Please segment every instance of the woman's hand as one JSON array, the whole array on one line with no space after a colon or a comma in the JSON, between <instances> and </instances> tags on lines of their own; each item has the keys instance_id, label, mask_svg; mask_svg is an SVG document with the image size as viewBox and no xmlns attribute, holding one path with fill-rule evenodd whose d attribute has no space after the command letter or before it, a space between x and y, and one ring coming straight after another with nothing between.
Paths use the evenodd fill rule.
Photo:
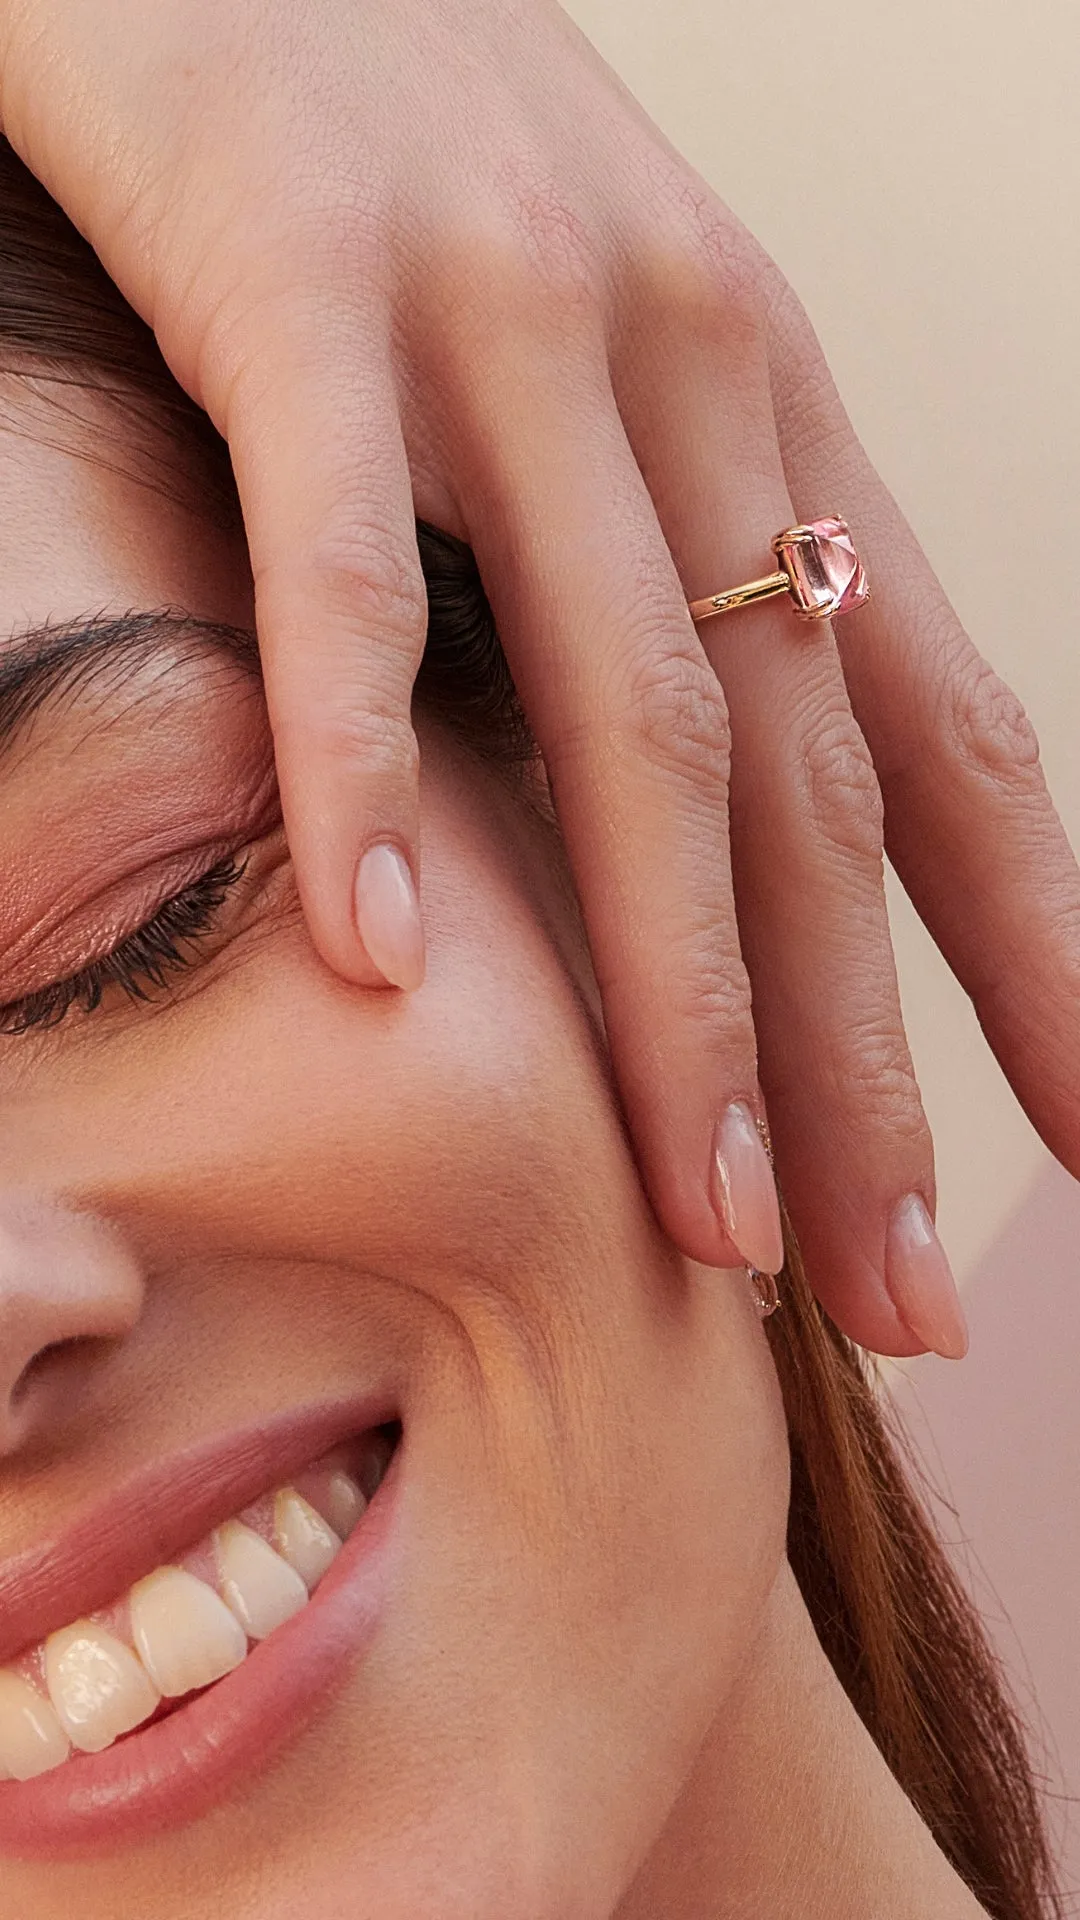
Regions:
<instances>
[{"instance_id":1,"label":"woman's hand","mask_svg":"<svg viewBox=\"0 0 1080 1920\"><path fill-rule=\"evenodd\" d=\"M753 1125L760 1073L792 1212L824 1305L854 1338L889 1353L960 1343L947 1268L921 1205L934 1209L932 1149L902 1024L882 883L882 831L918 909L969 994L1004 1070L1052 1151L1080 1171L1080 887L1023 712L971 647L903 519L855 441L806 318L776 268L546 0L62 0L0 0L3 128L89 237L131 302L151 321L176 373L229 439L246 517L285 816L313 939L346 978L416 984L424 962L416 908L417 768L409 697L426 630L414 511L472 543L552 784L587 921L617 1072L649 1190L668 1231L699 1261L776 1263L776 1203ZM786 524L834 511L850 519L873 584L874 601L831 635L774 601L694 630L684 602L770 569L769 538Z\"/></svg>"}]
</instances>

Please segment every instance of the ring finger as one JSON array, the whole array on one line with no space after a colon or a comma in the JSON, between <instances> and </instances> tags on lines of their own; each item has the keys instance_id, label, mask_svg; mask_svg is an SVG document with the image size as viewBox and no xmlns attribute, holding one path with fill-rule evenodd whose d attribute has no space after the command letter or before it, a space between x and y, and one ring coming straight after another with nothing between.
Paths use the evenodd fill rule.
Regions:
<instances>
[{"instance_id":1,"label":"ring finger","mask_svg":"<svg viewBox=\"0 0 1080 1920\"><path fill-rule=\"evenodd\" d=\"M846 1332L877 1352L962 1351L963 1320L935 1232L932 1145L904 1032L884 892L880 796L869 755L853 716L830 626L798 620L786 596L704 622L698 631L729 702L732 729L731 820L733 873L741 942L751 981L761 1078L790 1208L819 1298ZM692 599L773 570L769 538L799 518L788 495L773 419L765 347L755 326L719 312L693 327L640 323L613 369L620 410L687 594ZM805 516L842 509L842 502L799 502Z\"/></svg>"}]
</instances>

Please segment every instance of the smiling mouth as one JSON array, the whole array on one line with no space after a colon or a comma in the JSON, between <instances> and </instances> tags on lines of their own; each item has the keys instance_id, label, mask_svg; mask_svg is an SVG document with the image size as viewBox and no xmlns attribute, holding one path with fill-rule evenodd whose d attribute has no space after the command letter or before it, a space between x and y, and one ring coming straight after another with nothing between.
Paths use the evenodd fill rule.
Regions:
<instances>
[{"instance_id":1,"label":"smiling mouth","mask_svg":"<svg viewBox=\"0 0 1080 1920\"><path fill-rule=\"evenodd\" d=\"M82 1756L98 1755L206 1695L307 1606L381 1486L401 1434L394 1423L371 1429L331 1451L221 1522L188 1550L149 1571L112 1604L57 1630L0 1669L0 1780L26 1783L61 1769L77 1772Z\"/></svg>"}]
</instances>

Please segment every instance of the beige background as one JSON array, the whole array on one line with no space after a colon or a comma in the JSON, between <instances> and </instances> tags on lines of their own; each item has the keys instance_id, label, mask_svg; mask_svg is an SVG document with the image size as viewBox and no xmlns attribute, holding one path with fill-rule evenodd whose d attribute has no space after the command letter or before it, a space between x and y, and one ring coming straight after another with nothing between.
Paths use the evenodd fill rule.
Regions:
<instances>
[{"instance_id":1,"label":"beige background","mask_svg":"<svg viewBox=\"0 0 1080 1920\"><path fill-rule=\"evenodd\" d=\"M1039 732L1052 788L1075 843L1080 846L1080 592L1065 579L1080 511L1080 7L1070 0L831 0L826 7L799 0L571 0L570 11L669 135L771 251L809 308L863 441L907 512L970 632L1023 698ZM1073 1650L1080 1611L1080 1415L1073 1377L1080 1358L1080 1188L1055 1170L991 1060L965 1000L895 886L890 895L909 1032L938 1149L941 1230L966 1293L973 1330L973 1352L962 1368L920 1361L899 1389L959 1510L951 1523L1006 1656L1041 1728L1049 1772L1080 1794L1080 1660ZM1080 1884L1080 1810L1066 1839L1072 1879Z\"/></svg>"}]
</instances>

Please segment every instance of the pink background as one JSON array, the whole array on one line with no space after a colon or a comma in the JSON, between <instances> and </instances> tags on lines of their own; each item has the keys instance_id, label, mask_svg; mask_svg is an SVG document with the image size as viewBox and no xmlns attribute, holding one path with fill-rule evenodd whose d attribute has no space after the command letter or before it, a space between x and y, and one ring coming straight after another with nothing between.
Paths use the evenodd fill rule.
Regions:
<instances>
[{"instance_id":1,"label":"pink background","mask_svg":"<svg viewBox=\"0 0 1080 1920\"><path fill-rule=\"evenodd\" d=\"M973 1337L970 1356L958 1367L929 1356L913 1363L895 1387L897 1401L930 1475L957 1511L936 1508L941 1527L981 1605L1026 1716L1037 1764L1050 1783L1052 1826L1058 1839L1069 1889L1080 1912L1080 1667L1076 1651L1080 1621L1080 1395L1077 1390L1080 1328L1080 1186L1052 1164L1038 1178L1030 1193L978 1264L964 1291Z\"/></svg>"}]
</instances>

